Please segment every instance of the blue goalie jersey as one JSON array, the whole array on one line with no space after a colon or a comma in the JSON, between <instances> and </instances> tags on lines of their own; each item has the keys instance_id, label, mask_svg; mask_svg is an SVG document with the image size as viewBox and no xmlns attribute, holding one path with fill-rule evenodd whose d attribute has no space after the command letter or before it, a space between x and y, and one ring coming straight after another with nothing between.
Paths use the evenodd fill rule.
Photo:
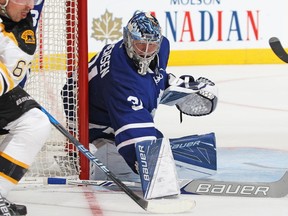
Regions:
<instances>
[{"instance_id":1,"label":"blue goalie jersey","mask_svg":"<svg viewBox=\"0 0 288 216\"><path fill-rule=\"evenodd\" d=\"M122 40L115 44L106 45L98 55L94 56L89 63L89 118L90 142L99 138L106 138L115 140L117 148L124 158L126 153L120 150L132 148L136 142L154 139L162 137L162 134L155 128L153 118L163 92L168 86L168 77L166 71L170 49L168 38L163 37L160 50L147 74L143 76L137 73L137 68L133 60L128 57Z\"/></svg>"}]
</instances>

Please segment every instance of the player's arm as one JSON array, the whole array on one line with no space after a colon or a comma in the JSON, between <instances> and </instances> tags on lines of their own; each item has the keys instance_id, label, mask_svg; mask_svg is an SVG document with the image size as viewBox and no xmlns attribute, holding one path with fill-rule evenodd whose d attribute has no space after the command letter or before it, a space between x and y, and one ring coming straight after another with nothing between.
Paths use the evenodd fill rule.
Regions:
<instances>
[{"instance_id":1,"label":"player's arm","mask_svg":"<svg viewBox=\"0 0 288 216\"><path fill-rule=\"evenodd\" d=\"M4 64L0 61L0 96L1 96L6 93L13 89L15 87L15 83L9 72Z\"/></svg>"},{"instance_id":2,"label":"player's arm","mask_svg":"<svg viewBox=\"0 0 288 216\"><path fill-rule=\"evenodd\" d=\"M1 32L4 30L4 26L0 21L0 96L1 96L9 91L15 87L15 84L12 76L7 67L4 63L3 59L4 53L5 47L6 49L7 40L3 33Z\"/></svg>"},{"instance_id":3,"label":"player's arm","mask_svg":"<svg viewBox=\"0 0 288 216\"><path fill-rule=\"evenodd\" d=\"M23 87L26 80L26 78L23 78L22 81L15 81L12 74L7 67L5 62L0 60L0 96L8 92L17 86L18 84ZM37 27L37 26L40 16L44 4L44 0L38 0L37 3L31 12L33 21L33 26L36 31ZM22 68L20 62L18 62L13 72L16 77L20 77L22 75L21 74L25 72L24 68ZM1 32L0 39L0 45L5 46L7 46L7 39ZM2 33L4 26L5 25L1 25L0 30ZM0 55L2 50L1 49L4 47L0 47ZM11 56L12 59L15 56ZM11 61L9 64L11 65Z\"/></svg>"}]
</instances>

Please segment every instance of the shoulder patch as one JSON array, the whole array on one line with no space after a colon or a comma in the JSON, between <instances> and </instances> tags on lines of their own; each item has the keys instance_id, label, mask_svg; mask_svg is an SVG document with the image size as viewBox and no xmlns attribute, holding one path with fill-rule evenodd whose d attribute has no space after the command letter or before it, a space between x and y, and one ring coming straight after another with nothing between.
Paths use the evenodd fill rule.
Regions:
<instances>
[{"instance_id":1,"label":"shoulder patch","mask_svg":"<svg viewBox=\"0 0 288 216\"><path fill-rule=\"evenodd\" d=\"M26 44L36 44L36 41L34 31L30 30L26 30L22 33L21 37L24 41Z\"/></svg>"}]
</instances>

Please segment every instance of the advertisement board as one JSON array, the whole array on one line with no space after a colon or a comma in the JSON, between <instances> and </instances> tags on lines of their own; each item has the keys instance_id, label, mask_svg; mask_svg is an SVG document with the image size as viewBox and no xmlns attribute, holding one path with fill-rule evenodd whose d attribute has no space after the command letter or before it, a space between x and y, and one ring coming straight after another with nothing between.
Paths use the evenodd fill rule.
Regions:
<instances>
[{"instance_id":1,"label":"advertisement board","mask_svg":"<svg viewBox=\"0 0 288 216\"><path fill-rule=\"evenodd\" d=\"M106 43L113 43L122 38L122 34L123 28L136 10L151 12L159 21L161 25L163 35L169 39L171 48L171 57L169 61L170 65L216 64L234 64L257 63L278 63L280 62L272 53L269 46L269 38L275 36L288 42L288 29L282 21L288 20L288 2L284 0L265 1L257 0L187 0L127 0L120 1L114 0L88 0L88 22L89 52L93 53L99 51Z\"/></svg>"}]
</instances>

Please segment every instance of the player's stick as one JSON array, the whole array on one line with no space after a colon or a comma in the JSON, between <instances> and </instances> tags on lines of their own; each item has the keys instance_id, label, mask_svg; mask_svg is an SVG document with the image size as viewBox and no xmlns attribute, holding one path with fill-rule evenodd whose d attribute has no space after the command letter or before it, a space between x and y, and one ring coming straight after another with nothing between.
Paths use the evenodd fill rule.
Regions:
<instances>
[{"instance_id":1,"label":"player's stick","mask_svg":"<svg viewBox=\"0 0 288 216\"><path fill-rule=\"evenodd\" d=\"M283 61L287 63L288 63L288 55L282 45L280 41L277 37L273 37L269 39L269 42L270 46L275 54Z\"/></svg>"},{"instance_id":2,"label":"player's stick","mask_svg":"<svg viewBox=\"0 0 288 216\"><path fill-rule=\"evenodd\" d=\"M113 181L109 180L89 180L71 179L67 179L64 177L48 177L47 180L48 181L44 183L47 184L53 185L53 184L57 185L61 184L68 185L87 186L90 185L95 186L112 187L117 186ZM141 183L139 182L126 181L122 181L122 183L129 187L133 187L141 189Z\"/></svg>"},{"instance_id":3,"label":"player's stick","mask_svg":"<svg viewBox=\"0 0 288 216\"><path fill-rule=\"evenodd\" d=\"M211 179L207 179L203 180L204 179L193 180L189 183L181 187L182 193L191 194L211 195L222 196L232 196L249 197L278 198L286 196L288 193L288 171L286 171L284 175L278 180L273 182L243 182L223 181L219 181Z\"/></svg>"},{"instance_id":4,"label":"player's stick","mask_svg":"<svg viewBox=\"0 0 288 216\"><path fill-rule=\"evenodd\" d=\"M180 180L179 183L181 189L181 193L186 194L210 195L219 196L225 196L248 197L276 198L280 198L288 195L288 170L279 180L270 182L253 182L219 181L211 179L185 180ZM91 180L68 180L62 178L61 180L62 184L75 185L88 185L101 186L111 188L116 185L113 181L105 180L107 181ZM131 188L137 188L141 189L141 184L137 182L122 182L127 186ZM55 178L48 179L48 184L59 184L59 179Z\"/></svg>"},{"instance_id":5,"label":"player's stick","mask_svg":"<svg viewBox=\"0 0 288 216\"><path fill-rule=\"evenodd\" d=\"M175 213L186 212L194 208L196 204L194 200L188 199L181 199L180 197L176 199L160 199L146 200L142 198L136 194L127 186L120 180L100 161L88 150L73 136L47 111L41 106L41 110L46 114L50 121L53 126L73 143L81 153L97 166L103 172L133 200L142 208L147 211L157 213Z\"/></svg>"}]
</instances>

